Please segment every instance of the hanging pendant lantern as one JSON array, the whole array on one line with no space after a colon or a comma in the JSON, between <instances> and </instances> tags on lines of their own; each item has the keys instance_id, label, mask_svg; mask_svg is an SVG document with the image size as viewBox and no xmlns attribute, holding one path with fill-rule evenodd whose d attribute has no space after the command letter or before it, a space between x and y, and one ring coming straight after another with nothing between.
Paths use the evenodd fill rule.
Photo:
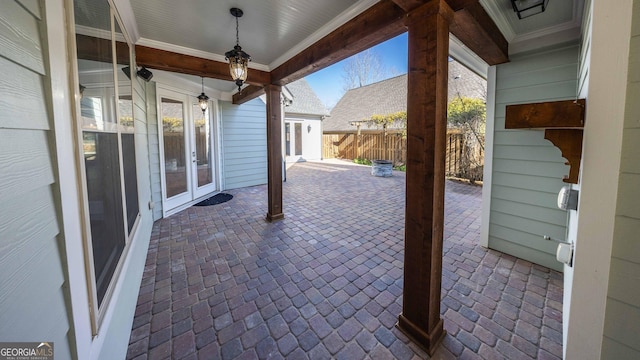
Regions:
<instances>
[{"instance_id":1,"label":"hanging pendant lantern","mask_svg":"<svg viewBox=\"0 0 640 360\"><path fill-rule=\"evenodd\" d=\"M238 18L243 16L243 10L236 8L231 8L230 12L236 19L236 44L233 49L225 53L225 57L229 62L230 73L232 78L238 87L238 91L240 91L243 84L247 77L248 67L248 63L251 59L250 55L243 51L239 43Z\"/></svg>"},{"instance_id":2,"label":"hanging pendant lantern","mask_svg":"<svg viewBox=\"0 0 640 360\"><path fill-rule=\"evenodd\" d=\"M204 79L202 76L202 92L197 98L199 102L199 105L202 111L204 116L208 106L209 97L204 93Z\"/></svg>"}]
</instances>

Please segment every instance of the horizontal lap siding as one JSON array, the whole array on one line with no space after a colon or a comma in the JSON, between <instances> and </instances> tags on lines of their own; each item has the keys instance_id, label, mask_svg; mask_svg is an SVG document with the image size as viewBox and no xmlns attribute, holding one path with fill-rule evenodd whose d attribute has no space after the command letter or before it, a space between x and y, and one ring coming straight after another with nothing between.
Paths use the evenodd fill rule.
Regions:
<instances>
[{"instance_id":1,"label":"horizontal lap siding","mask_svg":"<svg viewBox=\"0 0 640 360\"><path fill-rule=\"evenodd\" d=\"M225 188L230 189L265 184L267 180L266 105L259 98L241 105L234 105L228 102L220 102L222 126L222 140L224 159L223 173Z\"/></svg>"},{"instance_id":2,"label":"horizontal lap siding","mask_svg":"<svg viewBox=\"0 0 640 360\"><path fill-rule=\"evenodd\" d=\"M640 1L635 1L633 11L625 117L623 137L616 217L605 319L603 346L601 359L640 359L640 344L638 340L640 328L640 242L638 234L640 230L640 193L638 189L640 185L640 101L640 30Z\"/></svg>"},{"instance_id":3,"label":"horizontal lap siding","mask_svg":"<svg viewBox=\"0 0 640 360\"><path fill-rule=\"evenodd\" d=\"M56 359L72 358L69 343L69 316L64 293L65 279L61 255L64 251L61 242L55 190L55 165L51 153L53 136L46 100L49 96L47 71L40 31L46 26L42 23L40 3L34 0L0 1L0 66L3 70L0 80L0 173L0 336L2 341L54 341Z\"/></svg>"},{"instance_id":4,"label":"horizontal lap siding","mask_svg":"<svg viewBox=\"0 0 640 360\"><path fill-rule=\"evenodd\" d=\"M156 82L150 82L145 84L146 90L147 127L148 135L149 157L151 189L151 199L154 203L153 214L153 219L156 220L162 218L162 193L159 143L158 120L157 110L156 87Z\"/></svg>"},{"instance_id":5,"label":"horizontal lap siding","mask_svg":"<svg viewBox=\"0 0 640 360\"><path fill-rule=\"evenodd\" d=\"M496 67L496 103L490 223L489 230L489 247L561 271L562 265L554 259L557 244L543 239L544 234L564 241L566 230L566 212L558 209L556 205L557 193L564 184L562 179L569 171L561 152L545 139L543 130L508 130L504 128L506 105L562 100L575 98L578 54L578 46L573 45L511 57L511 62Z\"/></svg>"}]
</instances>

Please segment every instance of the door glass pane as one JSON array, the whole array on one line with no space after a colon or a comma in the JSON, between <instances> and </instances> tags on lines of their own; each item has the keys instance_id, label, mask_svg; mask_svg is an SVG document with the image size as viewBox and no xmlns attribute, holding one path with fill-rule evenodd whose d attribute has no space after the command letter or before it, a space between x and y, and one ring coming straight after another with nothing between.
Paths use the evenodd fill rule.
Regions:
<instances>
[{"instance_id":1,"label":"door glass pane","mask_svg":"<svg viewBox=\"0 0 640 360\"><path fill-rule=\"evenodd\" d=\"M290 130L290 123L285 123L285 143L286 141L285 147L286 151L286 155L289 156L291 155L290 146L290 135L291 137Z\"/></svg>"},{"instance_id":2,"label":"door glass pane","mask_svg":"<svg viewBox=\"0 0 640 360\"><path fill-rule=\"evenodd\" d=\"M163 128L163 136L165 167L166 197L169 198L182 193L187 192L187 174L185 150L185 139L184 124L185 122L182 102L166 98L161 98L161 108Z\"/></svg>"},{"instance_id":3,"label":"door glass pane","mask_svg":"<svg viewBox=\"0 0 640 360\"><path fill-rule=\"evenodd\" d=\"M194 123L195 145L196 151L198 186L198 188L213 182L211 141L210 134L211 130L209 118L209 108L203 113L198 104L193 105Z\"/></svg>"},{"instance_id":4,"label":"door glass pane","mask_svg":"<svg viewBox=\"0 0 640 360\"><path fill-rule=\"evenodd\" d=\"M302 155L302 124L300 123L295 123L295 155Z\"/></svg>"}]
</instances>

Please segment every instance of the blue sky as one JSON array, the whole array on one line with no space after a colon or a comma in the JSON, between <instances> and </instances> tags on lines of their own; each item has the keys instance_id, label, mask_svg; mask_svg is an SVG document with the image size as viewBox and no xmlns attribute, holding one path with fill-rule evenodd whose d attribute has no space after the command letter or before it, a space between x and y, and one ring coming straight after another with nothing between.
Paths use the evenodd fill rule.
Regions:
<instances>
[{"instance_id":1,"label":"blue sky","mask_svg":"<svg viewBox=\"0 0 640 360\"><path fill-rule=\"evenodd\" d=\"M343 94L343 85L342 72L344 60L310 75L305 77L307 81L316 93L322 102L329 108L334 106ZM407 72L407 53L408 49L407 40L407 32L373 47L381 59L383 64L387 68L392 68L399 74L403 74Z\"/></svg>"}]
</instances>

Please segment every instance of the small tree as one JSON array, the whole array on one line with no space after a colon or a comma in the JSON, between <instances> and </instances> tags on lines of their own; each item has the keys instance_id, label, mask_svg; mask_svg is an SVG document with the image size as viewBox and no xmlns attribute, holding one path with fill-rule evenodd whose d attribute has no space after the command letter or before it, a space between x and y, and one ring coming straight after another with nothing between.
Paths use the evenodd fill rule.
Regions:
<instances>
[{"instance_id":1,"label":"small tree","mask_svg":"<svg viewBox=\"0 0 640 360\"><path fill-rule=\"evenodd\" d=\"M397 74L397 70L393 68L387 68L384 64L379 54L373 49L367 49L347 59L343 66L343 71L342 75L343 81L343 89L345 92L349 90L367 85L388 78Z\"/></svg>"},{"instance_id":2,"label":"small tree","mask_svg":"<svg viewBox=\"0 0 640 360\"><path fill-rule=\"evenodd\" d=\"M482 178L482 154L484 151L484 138L486 119L486 105L484 100L476 98L468 98L458 96L448 104L448 123L449 127L460 128L463 133L463 144L459 176L466 178L473 182Z\"/></svg>"}]
</instances>

